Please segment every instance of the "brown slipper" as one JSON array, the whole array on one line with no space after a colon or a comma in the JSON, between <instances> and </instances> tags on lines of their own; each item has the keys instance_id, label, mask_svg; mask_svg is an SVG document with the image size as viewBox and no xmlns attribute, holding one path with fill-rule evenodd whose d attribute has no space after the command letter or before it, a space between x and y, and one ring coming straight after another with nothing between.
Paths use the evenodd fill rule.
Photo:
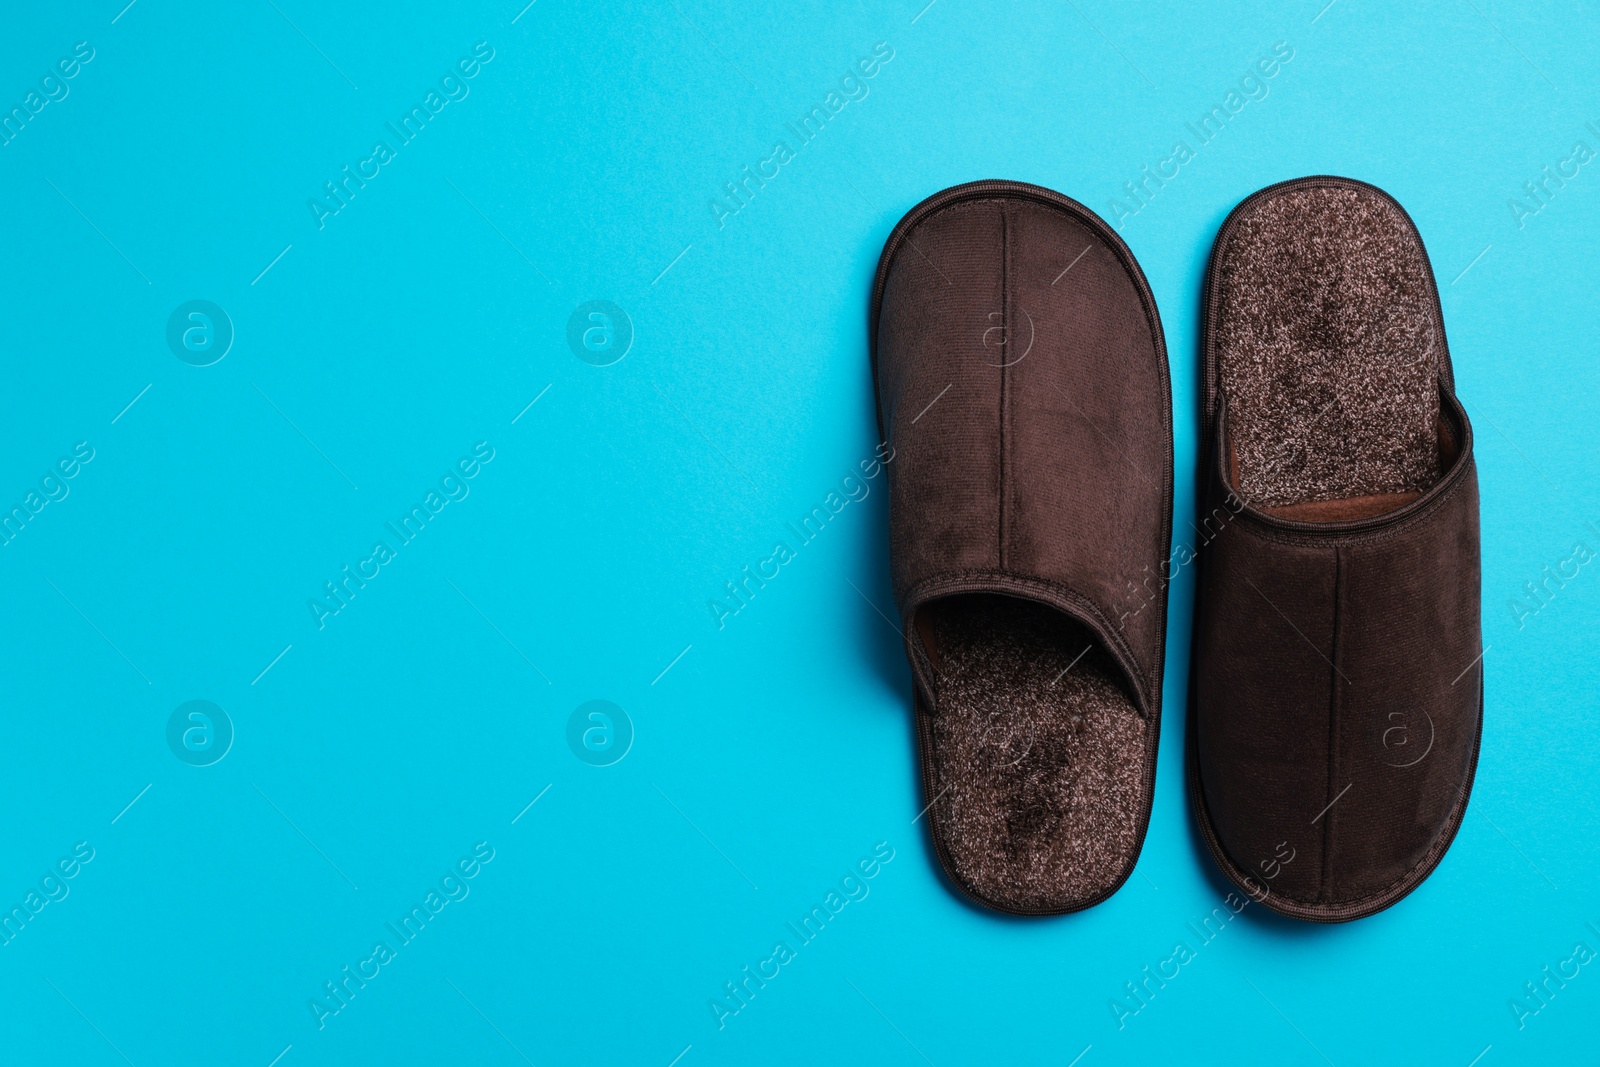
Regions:
<instances>
[{"instance_id":1,"label":"brown slipper","mask_svg":"<svg viewBox=\"0 0 1600 1067\"><path fill-rule=\"evenodd\" d=\"M1015 182L983 181L945 190L911 210L889 237L877 271L870 322L880 434L892 446L889 561L914 681L925 808L936 852L950 880L970 898L1000 911L1036 915L1078 911L1108 897L1132 872L1146 831L1153 792L1167 604L1164 585L1125 594L1165 559L1170 538L1172 461L1169 381L1163 335L1149 286L1124 243L1092 211L1052 191Z\"/></svg>"},{"instance_id":2,"label":"brown slipper","mask_svg":"<svg viewBox=\"0 0 1600 1067\"><path fill-rule=\"evenodd\" d=\"M1312 177L1272 186L1245 199L1225 221L1212 251L1204 306L1202 535L1211 539L1203 552L1196 611L1188 787L1202 834L1223 873L1271 909L1302 919L1336 923L1380 912L1412 891L1440 862L1464 815L1476 764L1482 717L1478 496L1470 424L1457 399L1435 280L1417 229L1399 204L1374 186L1342 178Z\"/></svg>"}]
</instances>

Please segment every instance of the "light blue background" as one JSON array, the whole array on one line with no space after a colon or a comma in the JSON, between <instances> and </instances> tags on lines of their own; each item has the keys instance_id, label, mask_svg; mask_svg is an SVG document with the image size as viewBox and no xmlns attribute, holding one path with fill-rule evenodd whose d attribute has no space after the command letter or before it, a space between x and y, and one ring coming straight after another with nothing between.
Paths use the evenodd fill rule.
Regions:
<instances>
[{"instance_id":1,"label":"light blue background","mask_svg":"<svg viewBox=\"0 0 1600 1067\"><path fill-rule=\"evenodd\" d=\"M98 0L63 12L9 10L0 37L0 101L8 111L82 39L96 56L0 154L6 387L0 395L0 499L8 510L79 440L96 456L1 553L5 753L0 898L9 909L81 840L96 856L0 953L7 1061L85 1064L614 1063L1223 1063L1536 1063L1592 1057L1600 965L1588 965L1520 1029L1509 1002L1582 941L1599 951L1600 564L1590 564L1520 629L1508 603L1582 541L1600 550L1594 294L1600 271L1600 163L1583 168L1520 228L1507 202L1581 140L1600 151L1599 15L1572 0L1179 4L788 3L342 5ZM1179 538L1193 509L1198 298L1209 243L1230 207L1263 184L1328 171L1379 183L1415 215L1439 277L1460 390L1476 422L1482 496L1487 713L1477 785L1461 835L1434 877L1393 910L1348 926L1316 928L1246 911L1120 1030L1110 1003L1224 897L1187 816L1182 767L1192 567L1172 587L1164 740L1153 816L1139 871L1109 902L1077 916L1024 922L975 911L945 889L922 832L900 640L890 625L881 478L719 631L707 603L842 481L876 443L863 321L881 243L907 208L948 184L995 176L1047 184L1108 215L1123 183L1157 161L1279 41L1294 59L1121 230L1153 284L1172 357ZM482 440L496 458L321 631L306 604ZM309 1004L481 840L496 850L469 888L320 1030ZM881 840L895 859L721 1031L708 1005ZM482 40L494 60L322 230L307 205ZM895 54L836 118L720 229L709 203L881 41ZM593 298L625 307L637 333L628 357L604 369L577 360L564 342L568 314ZM166 348L167 316L191 298L225 307L237 336L225 360L196 369ZM237 738L215 766L185 766L165 744L167 716L193 698L226 708ZM591 768L566 747L567 716L591 698L622 705L637 734L620 763Z\"/></svg>"}]
</instances>

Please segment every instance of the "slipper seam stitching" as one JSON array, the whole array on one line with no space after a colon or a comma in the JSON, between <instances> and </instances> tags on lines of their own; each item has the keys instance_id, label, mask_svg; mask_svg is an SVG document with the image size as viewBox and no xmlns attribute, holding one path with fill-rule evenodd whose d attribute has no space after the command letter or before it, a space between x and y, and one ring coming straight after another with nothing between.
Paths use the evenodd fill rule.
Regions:
<instances>
[{"instance_id":1,"label":"slipper seam stitching","mask_svg":"<svg viewBox=\"0 0 1600 1067\"><path fill-rule=\"evenodd\" d=\"M998 459L997 560L1001 570L1006 570L1006 510L1007 498L1006 465L1007 376L1006 366L1010 358L1009 274L1009 253L1007 204L1001 200L999 209L1001 238L1001 327L1002 347L999 370L998 409Z\"/></svg>"},{"instance_id":2,"label":"slipper seam stitching","mask_svg":"<svg viewBox=\"0 0 1600 1067\"><path fill-rule=\"evenodd\" d=\"M1342 562L1340 550L1336 546L1333 553L1334 567L1330 659L1329 719L1327 741L1325 798L1327 806L1322 831L1322 869L1318 897L1324 901L1331 897L1333 832L1335 793L1337 779L1340 696L1339 681L1339 628L1341 620Z\"/></svg>"}]
</instances>

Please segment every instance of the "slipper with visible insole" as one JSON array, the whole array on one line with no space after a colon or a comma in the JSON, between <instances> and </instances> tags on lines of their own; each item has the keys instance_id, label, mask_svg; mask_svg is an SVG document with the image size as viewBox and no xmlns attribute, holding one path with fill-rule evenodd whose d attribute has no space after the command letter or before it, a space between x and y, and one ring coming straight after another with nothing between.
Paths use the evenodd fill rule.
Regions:
<instances>
[{"instance_id":1,"label":"slipper with visible insole","mask_svg":"<svg viewBox=\"0 0 1600 1067\"><path fill-rule=\"evenodd\" d=\"M1224 874L1269 908L1300 919L1337 923L1381 911L1411 892L1439 864L1464 815L1476 764L1482 717L1478 496L1470 424L1456 396L1436 284L1417 228L1396 201L1374 186L1343 178L1312 177L1269 187L1243 201L1226 220L1213 247L1204 306L1202 560L1196 606L1188 787L1203 837Z\"/></svg>"},{"instance_id":2,"label":"slipper with visible insole","mask_svg":"<svg viewBox=\"0 0 1600 1067\"><path fill-rule=\"evenodd\" d=\"M1125 244L1094 213L1058 193L1017 182L983 181L948 189L917 206L893 229L879 262L869 320L880 433L890 446L890 567L912 673L926 817L942 868L958 889L989 908L1030 916L1075 911L1105 899L1132 873L1149 822L1160 715L1166 603L1161 571L1170 542L1172 457L1169 381L1163 335L1149 286Z\"/></svg>"}]
</instances>

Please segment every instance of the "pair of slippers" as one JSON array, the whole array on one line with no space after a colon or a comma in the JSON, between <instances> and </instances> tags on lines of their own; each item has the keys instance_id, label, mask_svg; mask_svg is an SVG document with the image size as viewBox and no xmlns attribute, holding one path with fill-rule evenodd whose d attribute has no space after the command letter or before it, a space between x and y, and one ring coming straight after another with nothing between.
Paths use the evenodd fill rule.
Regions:
<instances>
[{"instance_id":1,"label":"pair of slippers","mask_svg":"<svg viewBox=\"0 0 1600 1067\"><path fill-rule=\"evenodd\" d=\"M1204 292L1200 513L1172 546L1173 459L1169 376L1162 328L1148 283L1128 248L1098 216L1062 194L1022 183L984 180L942 191L914 208L891 233L876 271L869 326L881 437L892 447L889 562L915 688L917 741L930 837L949 880L977 903L1015 914L1076 912L1108 898L1134 871L1151 814L1162 698L1168 585L1184 566L1197 565L1187 785L1200 834L1223 874L1268 908L1302 919L1335 923L1371 914L1402 899L1436 867L1462 821L1476 763L1482 716L1478 503L1470 424L1456 397L1435 280L1416 227L1382 190L1350 179L1316 176L1266 188L1239 204L1216 237Z\"/></svg>"}]
</instances>

